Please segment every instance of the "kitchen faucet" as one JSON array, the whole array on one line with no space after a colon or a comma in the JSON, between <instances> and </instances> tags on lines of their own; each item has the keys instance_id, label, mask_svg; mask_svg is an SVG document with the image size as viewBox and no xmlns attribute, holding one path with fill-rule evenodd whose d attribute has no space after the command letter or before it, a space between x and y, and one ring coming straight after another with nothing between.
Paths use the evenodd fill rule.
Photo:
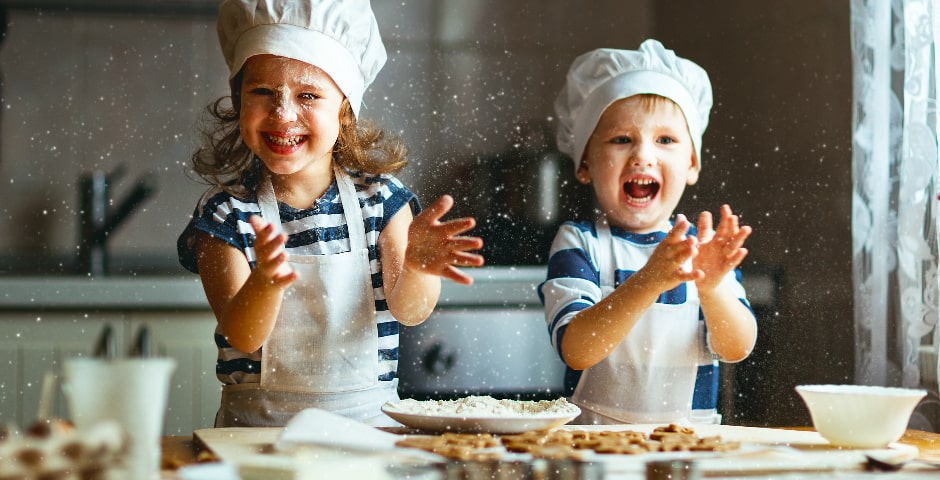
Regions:
<instances>
[{"instance_id":1,"label":"kitchen faucet","mask_svg":"<svg viewBox=\"0 0 940 480\"><path fill-rule=\"evenodd\" d=\"M121 165L109 174L99 170L81 175L79 180L80 202L80 231L78 249L78 272L94 276L107 274L108 268L108 255L107 244L110 234L121 225L137 206L153 195L156 190L155 181L145 176L141 176L133 189L117 207L111 208L111 200L109 196L109 186L125 173L125 166Z\"/></svg>"}]
</instances>

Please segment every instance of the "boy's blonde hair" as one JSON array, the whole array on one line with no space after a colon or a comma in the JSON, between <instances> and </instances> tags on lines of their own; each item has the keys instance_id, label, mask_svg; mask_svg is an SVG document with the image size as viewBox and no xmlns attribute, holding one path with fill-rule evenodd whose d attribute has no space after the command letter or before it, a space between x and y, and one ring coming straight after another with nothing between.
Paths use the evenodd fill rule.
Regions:
<instances>
[{"instance_id":1,"label":"boy's blonde hair","mask_svg":"<svg viewBox=\"0 0 940 480\"><path fill-rule=\"evenodd\" d=\"M684 115L681 108L676 102L669 98L656 94L637 94L627 98L631 98L635 97L639 99L639 104L648 113L652 113L663 106L670 106L677 109ZM580 167L586 165L586 161L583 156L576 164ZM695 160L696 164L700 166L700 161L697 157L697 152L693 149L692 153ZM688 125L687 119L686 122L687 132L691 135ZM587 145L585 145L585 152L587 149Z\"/></svg>"},{"instance_id":2,"label":"boy's blonde hair","mask_svg":"<svg viewBox=\"0 0 940 480\"><path fill-rule=\"evenodd\" d=\"M640 105L649 113L655 112L659 108L667 105L677 109L685 116L681 106L679 105L672 99L658 94L650 93L634 95L641 99ZM686 130L692 138L692 133L689 127L688 119L686 119ZM693 154L698 154L694 150Z\"/></svg>"}]
</instances>

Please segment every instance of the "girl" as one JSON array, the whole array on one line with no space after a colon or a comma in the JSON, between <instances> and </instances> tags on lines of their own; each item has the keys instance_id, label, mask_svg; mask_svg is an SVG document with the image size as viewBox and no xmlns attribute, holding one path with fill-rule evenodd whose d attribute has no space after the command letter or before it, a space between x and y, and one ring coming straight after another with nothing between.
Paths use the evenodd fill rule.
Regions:
<instances>
[{"instance_id":1,"label":"girl","mask_svg":"<svg viewBox=\"0 0 940 480\"><path fill-rule=\"evenodd\" d=\"M298 411L313 406L376 425L395 424L379 410L385 402L397 399L398 324L415 325L425 320L438 301L441 275L467 285L472 280L456 267L481 266L484 258L471 252L482 247L480 238L459 236L476 224L471 217L441 223L454 201L445 195L419 215L416 197L391 174L404 167L404 150L399 141L386 139L380 130L356 123L363 92L387 59L368 0L346 1L227 0L220 6L218 28L221 47L231 71L231 109L218 100L209 109L217 120L206 146L193 155L195 170L214 185L203 197L179 242L181 263L201 277L210 306L217 317L218 377L225 384L215 426L282 426Z\"/></svg>"}]
</instances>

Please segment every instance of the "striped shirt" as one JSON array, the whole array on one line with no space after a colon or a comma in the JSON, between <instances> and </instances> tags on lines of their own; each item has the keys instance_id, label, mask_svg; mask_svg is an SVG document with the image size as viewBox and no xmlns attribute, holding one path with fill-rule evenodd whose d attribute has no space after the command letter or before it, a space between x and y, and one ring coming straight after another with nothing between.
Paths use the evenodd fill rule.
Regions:
<instances>
[{"instance_id":1,"label":"striped shirt","mask_svg":"<svg viewBox=\"0 0 940 480\"><path fill-rule=\"evenodd\" d=\"M578 312L594 305L602 299L599 268L597 264L599 243L594 222L566 222L560 227L552 245L548 267L547 279L538 287L538 294L545 308L546 321L552 345L560 355L563 336L568 325ZM617 251L612 260L615 264L603 266L606 272L614 268L614 287L619 286L631 275L644 266L658 243L664 239L668 232L656 232L645 234L633 233L611 226L614 247ZM718 363L710 360L687 368L698 369L692 403L693 410L711 410L716 407L718 391ZM691 302L698 302L697 292L686 284L681 284L675 288L662 293L656 303L675 305ZM739 299L749 308L739 271L729 273L724 282ZM566 368L564 387L566 396L572 395L582 375L582 371ZM701 339L703 346L711 350L706 338ZM704 316L699 307L698 320L704 322ZM695 235L695 228L691 227L689 234ZM664 352L649 352L650 356Z\"/></svg>"},{"instance_id":2,"label":"striped shirt","mask_svg":"<svg viewBox=\"0 0 940 480\"><path fill-rule=\"evenodd\" d=\"M361 209L368 248L372 283L375 301L378 340L379 382L394 382L397 376L399 348L399 325L388 310L383 285L381 257L377 242L381 232L396 213L406 205L410 205L413 215L421 211L416 195L392 175L376 175L350 171ZM190 271L198 273L195 252L195 236L198 231L205 232L230 244L244 253L252 269L255 265L254 232L248 221L250 216L261 214L254 188L249 188L251 193L242 197L234 196L214 186L206 192L198 203L192 219L177 241L180 263ZM335 180L311 208L300 210L278 201L278 206L283 229L288 236L286 247L287 253L303 255L325 255L347 252L351 250L345 216ZM247 354L231 347L217 328L214 339L219 351L216 368L217 378L225 384L260 383L261 350Z\"/></svg>"}]
</instances>

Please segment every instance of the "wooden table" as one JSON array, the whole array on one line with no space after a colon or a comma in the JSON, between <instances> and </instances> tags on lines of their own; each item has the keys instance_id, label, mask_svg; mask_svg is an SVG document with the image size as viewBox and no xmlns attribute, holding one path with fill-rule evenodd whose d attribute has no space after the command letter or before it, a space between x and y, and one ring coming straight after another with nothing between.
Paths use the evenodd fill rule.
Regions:
<instances>
[{"instance_id":1,"label":"wooden table","mask_svg":"<svg viewBox=\"0 0 940 480\"><path fill-rule=\"evenodd\" d=\"M918 458L926 460L936 461L940 461L940 434L915 430L908 430L899 442L916 446L920 452Z\"/></svg>"},{"instance_id":2,"label":"wooden table","mask_svg":"<svg viewBox=\"0 0 940 480\"><path fill-rule=\"evenodd\" d=\"M182 466L197 463L199 459L199 453L192 436L168 436L162 438L162 469L167 470L174 470ZM940 434L916 430L907 430L898 443L914 446L920 451L918 458L926 460L940 461ZM801 427L792 427L787 429L800 430L812 430L811 428Z\"/></svg>"},{"instance_id":3,"label":"wooden table","mask_svg":"<svg viewBox=\"0 0 940 480\"><path fill-rule=\"evenodd\" d=\"M161 443L161 468L165 470L174 470L182 466L193 464L197 462L197 452L192 436L167 436L162 438Z\"/></svg>"}]
</instances>

